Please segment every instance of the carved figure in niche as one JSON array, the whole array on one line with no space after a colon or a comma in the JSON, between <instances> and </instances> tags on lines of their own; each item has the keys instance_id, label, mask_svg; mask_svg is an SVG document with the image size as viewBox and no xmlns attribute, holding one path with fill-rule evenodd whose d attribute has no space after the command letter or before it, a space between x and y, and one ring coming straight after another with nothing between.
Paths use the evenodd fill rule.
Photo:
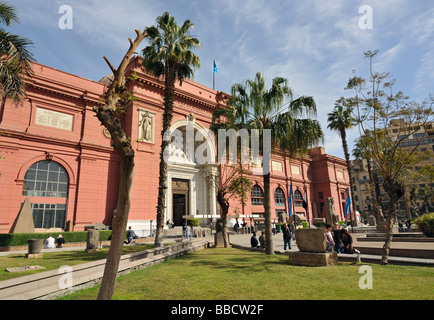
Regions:
<instances>
[{"instance_id":1,"label":"carved figure in niche","mask_svg":"<svg viewBox=\"0 0 434 320\"><path fill-rule=\"evenodd\" d=\"M152 119L149 115L149 113L147 110L142 116L142 117L139 122L139 127L141 127L141 135L139 138L139 140L151 141L151 137L152 137L151 133L152 127Z\"/></svg>"},{"instance_id":2,"label":"carved figure in niche","mask_svg":"<svg viewBox=\"0 0 434 320\"><path fill-rule=\"evenodd\" d=\"M190 114L186 116L187 122L188 124L193 125L195 124L196 118L192 112L191 114Z\"/></svg>"}]
</instances>

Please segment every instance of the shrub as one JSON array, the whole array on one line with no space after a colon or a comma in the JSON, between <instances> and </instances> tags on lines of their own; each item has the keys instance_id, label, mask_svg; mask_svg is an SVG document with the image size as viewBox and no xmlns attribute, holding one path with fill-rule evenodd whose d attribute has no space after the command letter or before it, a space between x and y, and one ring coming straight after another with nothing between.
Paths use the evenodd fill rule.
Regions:
<instances>
[{"instance_id":1,"label":"shrub","mask_svg":"<svg viewBox=\"0 0 434 320\"><path fill-rule=\"evenodd\" d=\"M421 216L414 221L418 226L421 231L428 237L434 237L434 213L429 213L431 214L426 214Z\"/></svg>"},{"instance_id":2,"label":"shrub","mask_svg":"<svg viewBox=\"0 0 434 320\"><path fill-rule=\"evenodd\" d=\"M195 226L199 226L199 219L197 218L189 218L191 219L187 219L187 225L190 226L194 227Z\"/></svg>"}]
</instances>

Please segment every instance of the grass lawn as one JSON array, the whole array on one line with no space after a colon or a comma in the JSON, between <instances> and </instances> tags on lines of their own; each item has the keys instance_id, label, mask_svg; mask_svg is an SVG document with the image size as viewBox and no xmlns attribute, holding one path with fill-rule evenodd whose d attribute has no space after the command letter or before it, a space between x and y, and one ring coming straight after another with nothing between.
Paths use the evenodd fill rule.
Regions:
<instances>
[{"instance_id":1,"label":"grass lawn","mask_svg":"<svg viewBox=\"0 0 434 320\"><path fill-rule=\"evenodd\" d=\"M353 299L362 300L397 300L430 300L434 299L434 269L427 267L399 266L370 264L372 269L373 289L359 289L359 280L364 274L359 273L360 264L345 263L332 267L309 267L289 265L287 256L277 255L269 256L262 253L230 248L210 248L159 264L118 278L113 299L122 300L281 300L324 300L349 300ZM69 295L63 298L73 300L92 300L97 298L99 286Z\"/></svg>"},{"instance_id":2,"label":"grass lawn","mask_svg":"<svg viewBox=\"0 0 434 320\"><path fill-rule=\"evenodd\" d=\"M24 254L16 254L0 257L0 281L40 272L61 268L61 266L68 265L70 266L106 258L108 253L108 248L104 248L99 251L94 253L87 253L82 250L78 251L48 252L43 252L43 258L26 258ZM126 254L145 250L153 247L153 244L147 244L143 245L123 246L123 254ZM42 270L35 270L19 272L10 272L6 271L6 268L29 266L34 266L39 265L46 268Z\"/></svg>"}]
</instances>

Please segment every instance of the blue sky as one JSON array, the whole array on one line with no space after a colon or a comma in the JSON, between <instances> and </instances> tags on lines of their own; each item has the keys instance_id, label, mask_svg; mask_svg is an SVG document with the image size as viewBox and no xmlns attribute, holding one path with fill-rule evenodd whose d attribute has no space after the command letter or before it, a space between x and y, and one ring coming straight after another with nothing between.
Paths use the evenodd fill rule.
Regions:
<instances>
[{"instance_id":1,"label":"blue sky","mask_svg":"<svg viewBox=\"0 0 434 320\"><path fill-rule=\"evenodd\" d=\"M429 0L384 0L380 1L336 0L164 0L126 0L122 1L106 0L83 1L49 0L16 0L8 2L14 5L20 15L20 23L8 30L34 41L33 52L37 62L96 81L111 72L103 59L104 55L116 66L128 48L128 37L135 37L134 29L142 29L155 24L155 19L166 10L181 24L188 18L195 24L192 34L199 38L204 47L196 52L201 61L201 68L196 71L194 80L209 87L213 86L213 60L216 60L219 72L216 76L216 89L229 93L232 85L254 77L257 71L263 73L269 84L276 75L287 78L295 96L310 95L315 98L318 108L317 119L321 122L325 136L324 146L328 154L343 157L341 141L338 134L327 129L327 113L331 112L336 100L349 94L344 89L354 69L359 76L368 76L368 60L363 58L363 52L370 50L380 50L375 62L375 69L380 72L390 72L396 80L396 89L401 90L413 100L421 102L434 92L434 3ZM63 15L58 9L63 5L69 5L72 9L72 29L61 29L58 24ZM367 4L372 10L372 29L360 29L360 19L363 23L366 12L359 13L359 8ZM352 150L352 141L359 136L357 128L348 133L349 145ZM147 45L145 40L139 49Z\"/></svg>"}]
</instances>

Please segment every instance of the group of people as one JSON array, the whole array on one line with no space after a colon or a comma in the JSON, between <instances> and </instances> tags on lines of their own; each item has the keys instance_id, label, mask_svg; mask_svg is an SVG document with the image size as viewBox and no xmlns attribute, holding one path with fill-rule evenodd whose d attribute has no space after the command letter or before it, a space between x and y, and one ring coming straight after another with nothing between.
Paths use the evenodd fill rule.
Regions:
<instances>
[{"instance_id":1,"label":"group of people","mask_svg":"<svg viewBox=\"0 0 434 320\"><path fill-rule=\"evenodd\" d=\"M238 233L240 228L240 224L238 223L238 219L234 225L234 231L237 235ZM241 225L242 228L247 227L247 223L245 222L244 221Z\"/></svg>"},{"instance_id":2,"label":"group of people","mask_svg":"<svg viewBox=\"0 0 434 320\"><path fill-rule=\"evenodd\" d=\"M407 228L406 232L411 232L411 222L408 218L405 222L405 224ZM398 228L399 232L405 232L404 226L401 220L398 223Z\"/></svg>"},{"instance_id":3,"label":"group of people","mask_svg":"<svg viewBox=\"0 0 434 320\"><path fill-rule=\"evenodd\" d=\"M63 248L64 244L65 244L65 240L62 235L63 234L59 234L57 239L54 239L51 235L45 240L44 249ZM127 232L127 240L123 242L126 244L130 244L132 241L132 239L137 239L138 237L137 236L130 226Z\"/></svg>"},{"instance_id":4,"label":"group of people","mask_svg":"<svg viewBox=\"0 0 434 320\"><path fill-rule=\"evenodd\" d=\"M339 224L335 223L333 226L329 224L325 224L326 232L326 237L327 251L332 252L352 254L355 253L359 253L361 252L353 247L353 241L352 236L348 232L346 228L341 228Z\"/></svg>"},{"instance_id":5,"label":"group of people","mask_svg":"<svg viewBox=\"0 0 434 320\"><path fill-rule=\"evenodd\" d=\"M65 243L65 241L62 235L60 234L59 234L57 239L55 240L51 235L45 240L44 249L61 248L63 248L63 246Z\"/></svg>"},{"instance_id":6,"label":"group of people","mask_svg":"<svg viewBox=\"0 0 434 320\"><path fill-rule=\"evenodd\" d=\"M285 252L287 249L291 250L291 239L295 241L295 232L294 234L295 228L293 223L289 227L287 223L284 223L282 230L283 235L284 247ZM251 247L254 248L264 248L265 246L265 235L263 231L261 234L258 241L257 234L257 232L255 231L252 236L250 241L251 243Z\"/></svg>"}]
</instances>

